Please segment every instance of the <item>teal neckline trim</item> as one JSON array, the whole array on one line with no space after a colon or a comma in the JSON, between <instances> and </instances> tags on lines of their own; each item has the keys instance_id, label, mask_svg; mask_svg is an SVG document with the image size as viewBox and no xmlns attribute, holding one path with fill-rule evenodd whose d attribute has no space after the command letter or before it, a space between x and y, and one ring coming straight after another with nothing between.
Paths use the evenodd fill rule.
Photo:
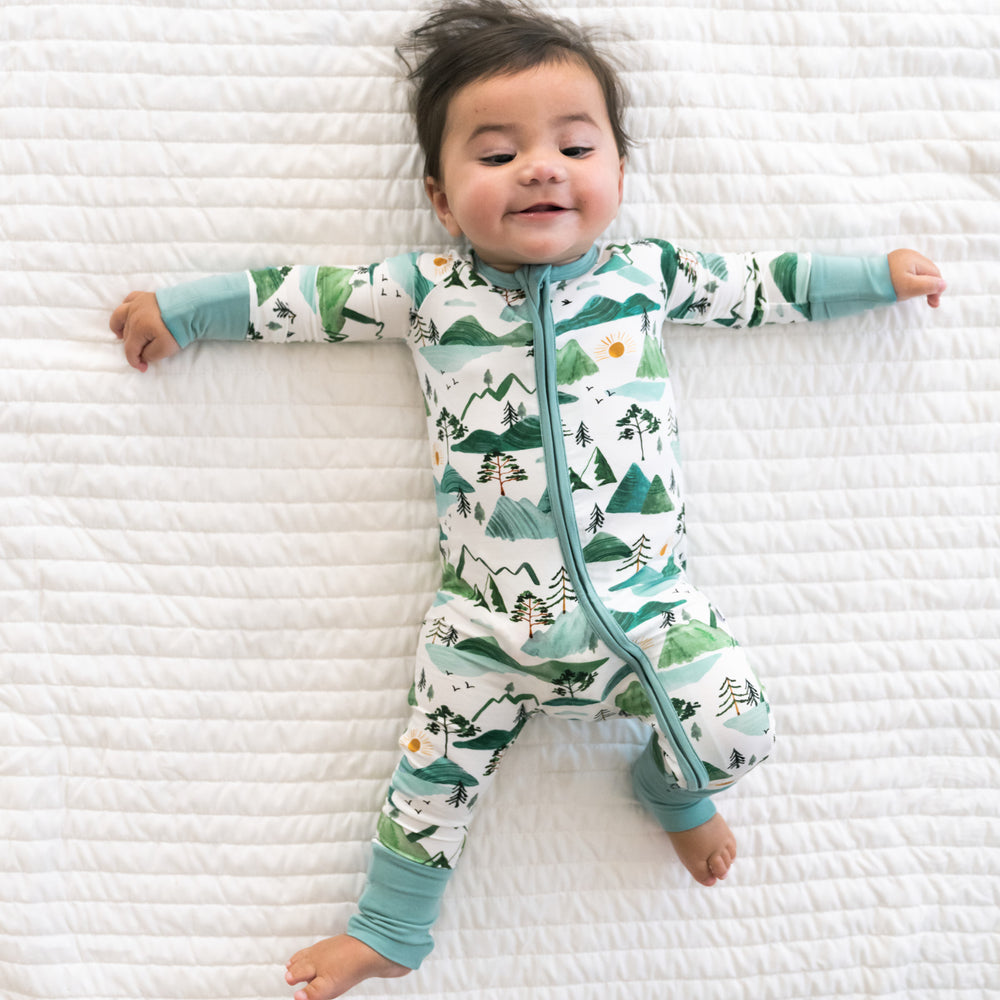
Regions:
<instances>
[{"instance_id":1,"label":"teal neckline trim","mask_svg":"<svg viewBox=\"0 0 1000 1000\"><path fill-rule=\"evenodd\" d=\"M559 280L569 277L563 268L539 268L519 269L513 276L524 279L515 285L524 291L534 313L534 349L537 389L541 416L540 420L547 479L557 533L577 595L591 625L606 645L631 667L649 698L663 733L669 740L687 789L693 791L706 788L709 780L706 768L692 747L669 698L655 678L655 670L641 648L631 641L604 605L590 580L577 528L559 410L557 385L555 381L556 361L555 334L548 298L548 288L557 271ZM595 247L592 255L588 255L588 267L593 265L597 252ZM584 268L575 271L574 277L586 272Z\"/></svg>"},{"instance_id":2,"label":"teal neckline trim","mask_svg":"<svg viewBox=\"0 0 1000 1000\"><path fill-rule=\"evenodd\" d=\"M546 277L554 281L570 280L584 274L594 266L600 251L596 243L579 259L563 265L526 265L513 272L501 271L484 262L472 250L472 258L476 271L489 280L494 286L509 289L526 289L535 285Z\"/></svg>"}]
</instances>

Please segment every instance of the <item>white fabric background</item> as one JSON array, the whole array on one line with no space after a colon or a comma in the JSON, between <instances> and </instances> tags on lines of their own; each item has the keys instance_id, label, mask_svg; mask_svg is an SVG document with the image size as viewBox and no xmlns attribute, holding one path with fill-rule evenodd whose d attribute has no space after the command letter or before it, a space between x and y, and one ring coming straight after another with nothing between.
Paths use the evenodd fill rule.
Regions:
<instances>
[{"instance_id":1,"label":"white fabric background","mask_svg":"<svg viewBox=\"0 0 1000 1000\"><path fill-rule=\"evenodd\" d=\"M436 581L436 536L420 397L404 349L201 344L143 376L129 369L106 325L109 312L130 289L281 262L361 263L442 240L423 196L392 43L418 15L405 2L8 0L0 11L0 996L6 1000L274 1000L287 996L281 965L295 949L341 929L363 881L374 817L395 759L418 626ZM914 302L836 324L748 333L668 330L688 477L692 572L751 649L778 713L779 753L722 804L740 839L740 861L725 886L695 886L629 792L626 770L643 737L628 724L533 723L510 754L448 895L435 953L415 976L359 987L358 996L487 1000L790 1000L808 997L976 1000L1000 996L998 727L1000 723L1000 344L996 318L1000 237L1000 15L991 0L698 0L674 4L581 0L555 9L612 31L634 102L628 123L638 139L614 235L653 234L703 248L877 253L909 244L938 260L951 285L938 313Z\"/></svg>"}]
</instances>

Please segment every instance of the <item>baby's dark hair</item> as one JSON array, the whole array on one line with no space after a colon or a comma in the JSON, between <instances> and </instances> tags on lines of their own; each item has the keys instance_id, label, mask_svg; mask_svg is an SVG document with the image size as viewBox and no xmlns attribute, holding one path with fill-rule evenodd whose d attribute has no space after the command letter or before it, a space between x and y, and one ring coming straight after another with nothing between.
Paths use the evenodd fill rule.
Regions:
<instances>
[{"instance_id":1,"label":"baby's dark hair","mask_svg":"<svg viewBox=\"0 0 1000 1000\"><path fill-rule=\"evenodd\" d=\"M420 145L425 157L424 175L440 180L440 153L449 102L462 87L481 79L524 71L547 63L577 59L593 72L603 93L619 155L624 157L632 143L622 124L626 102L624 88L609 59L599 52L587 31L577 25L543 14L520 0L450 0L437 8L422 24L409 33L398 51L408 70L407 78L414 84L412 107Z\"/></svg>"}]
</instances>

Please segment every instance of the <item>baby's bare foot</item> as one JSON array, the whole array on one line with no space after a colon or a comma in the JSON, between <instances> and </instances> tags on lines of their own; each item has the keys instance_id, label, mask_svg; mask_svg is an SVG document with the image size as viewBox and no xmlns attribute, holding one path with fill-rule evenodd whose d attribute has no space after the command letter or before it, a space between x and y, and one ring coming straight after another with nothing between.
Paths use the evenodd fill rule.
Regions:
<instances>
[{"instance_id":1,"label":"baby's bare foot","mask_svg":"<svg viewBox=\"0 0 1000 1000\"><path fill-rule=\"evenodd\" d=\"M306 986L294 993L294 1000L330 1000L343 994L367 978L392 978L404 976L412 970L384 957L362 942L347 935L340 935L322 941L297 953L287 964L286 981L291 985L306 981Z\"/></svg>"},{"instance_id":2,"label":"baby's bare foot","mask_svg":"<svg viewBox=\"0 0 1000 1000\"><path fill-rule=\"evenodd\" d=\"M711 819L701 825L686 831L668 834L680 860L701 885L713 886L718 879L725 879L736 856L736 842L731 830L722 816L716 813Z\"/></svg>"}]
</instances>

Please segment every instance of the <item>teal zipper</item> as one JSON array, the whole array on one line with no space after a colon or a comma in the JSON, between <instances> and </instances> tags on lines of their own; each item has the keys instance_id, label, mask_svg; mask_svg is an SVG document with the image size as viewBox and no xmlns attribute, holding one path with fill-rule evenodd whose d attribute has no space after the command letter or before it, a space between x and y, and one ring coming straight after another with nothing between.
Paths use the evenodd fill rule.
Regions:
<instances>
[{"instance_id":1,"label":"teal zipper","mask_svg":"<svg viewBox=\"0 0 1000 1000\"><path fill-rule=\"evenodd\" d=\"M578 532L563 438L556 379L555 334L548 294L550 267L532 267L516 273L534 313L534 354L543 446L550 500L558 537L577 596L592 626L604 643L633 670L650 700L662 731L671 742L686 788L693 791L708 787L708 775L704 765L694 750L666 693L656 680L654 668L639 646L630 640L599 598L587 571Z\"/></svg>"}]
</instances>

